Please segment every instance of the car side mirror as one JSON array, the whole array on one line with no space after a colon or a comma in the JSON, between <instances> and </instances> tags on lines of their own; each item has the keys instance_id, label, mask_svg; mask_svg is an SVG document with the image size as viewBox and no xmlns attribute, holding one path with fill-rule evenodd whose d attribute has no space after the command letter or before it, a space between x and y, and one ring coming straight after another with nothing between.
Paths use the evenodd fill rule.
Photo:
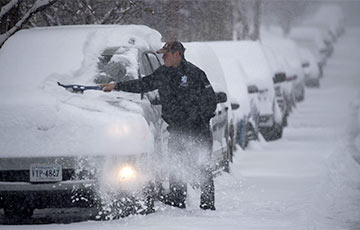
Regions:
<instances>
[{"instance_id":1,"label":"car side mirror","mask_svg":"<svg viewBox=\"0 0 360 230\"><path fill-rule=\"evenodd\" d=\"M274 84L279 83L286 81L286 74L283 72L279 72L278 74L277 72L273 78L273 80Z\"/></svg>"},{"instance_id":2,"label":"car side mirror","mask_svg":"<svg viewBox=\"0 0 360 230\"><path fill-rule=\"evenodd\" d=\"M248 85L247 90L248 88L248 93L251 94L257 93L259 91L256 85Z\"/></svg>"},{"instance_id":3,"label":"car side mirror","mask_svg":"<svg viewBox=\"0 0 360 230\"><path fill-rule=\"evenodd\" d=\"M240 104L236 103L231 103L231 108L232 110L236 110L240 108Z\"/></svg>"},{"instance_id":4,"label":"car side mirror","mask_svg":"<svg viewBox=\"0 0 360 230\"><path fill-rule=\"evenodd\" d=\"M226 93L222 92L218 92L217 94L216 92L216 99L217 103L225 103L227 101L227 97Z\"/></svg>"}]
</instances>

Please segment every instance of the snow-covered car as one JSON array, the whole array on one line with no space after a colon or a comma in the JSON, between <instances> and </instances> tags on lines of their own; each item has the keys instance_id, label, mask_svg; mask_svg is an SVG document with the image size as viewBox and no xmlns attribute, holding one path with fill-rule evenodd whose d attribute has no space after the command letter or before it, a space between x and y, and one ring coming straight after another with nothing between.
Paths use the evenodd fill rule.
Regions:
<instances>
[{"instance_id":1,"label":"snow-covered car","mask_svg":"<svg viewBox=\"0 0 360 230\"><path fill-rule=\"evenodd\" d=\"M301 47L307 48L311 50L312 53L313 51L314 56L317 57L319 65L323 67L326 63L327 59L333 52L333 46L331 42L325 37L319 29L312 27L303 26L301 27L296 27L292 28L288 36L289 38L293 40Z\"/></svg>"},{"instance_id":2,"label":"snow-covered car","mask_svg":"<svg viewBox=\"0 0 360 230\"><path fill-rule=\"evenodd\" d=\"M310 50L305 48L300 48L300 55L302 62L302 66L304 70L305 78L305 85L308 87L320 87L320 72L319 67L315 59L315 58Z\"/></svg>"},{"instance_id":3,"label":"snow-covered car","mask_svg":"<svg viewBox=\"0 0 360 230\"><path fill-rule=\"evenodd\" d=\"M232 162L233 153L235 146L235 130L233 114L231 110L236 108L235 104L231 105L229 98L225 103L218 103L215 116L210 121L213 134L213 150L212 161L217 162L220 167L225 167L225 171L229 171L229 163ZM194 64L203 70L206 74L210 82L214 89L215 93L219 94L224 93L229 95L223 71L218 58L212 49L207 44L198 42L192 42L190 43L184 43L186 60Z\"/></svg>"},{"instance_id":4,"label":"snow-covered car","mask_svg":"<svg viewBox=\"0 0 360 230\"><path fill-rule=\"evenodd\" d=\"M161 64L154 51L161 47L161 36L156 30L140 26L74 26L30 29L18 32L6 42L0 51L0 94L2 98L0 110L0 205L6 216L20 219L30 217L35 209L69 207L94 207L102 210L102 217L110 217L153 211L154 181L158 178L159 158L165 135L164 121L161 119L159 107L151 104L151 94L140 95L121 92L113 92L106 94L101 91L89 90L81 94L70 93L57 85L58 81L62 83L78 83L84 85L92 85L96 83L139 78L141 74L148 74Z\"/></svg>"},{"instance_id":5,"label":"snow-covered car","mask_svg":"<svg viewBox=\"0 0 360 230\"><path fill-rule=\"evenodd\" d=\"M237 63L235 59L227 58L220 58L219 59L223 69L229 92L230 101L240 105L240 108L234 111L235 125L235 130L236 134L235 136L236 144L240 145L244 150L247 146L250 140L258 140L259 112L257 108L252 114L252 106L256 106L254 100L250 100L246 81L245 72L241 69L239 64Z\"/></svg>"},{"instance_id":6,"label":"snow-covered car","mask_svg":"<svg viewBox=\"0 0 360 230\"><path fill-rule=\"evenodd\" d=\"M234 115L236 122L236 136L235 134L236 143L242 147L243 149L247 147L249 141L254 140L258 140L259 122L259 112L256 101L257 97L250 98L250 96L247 89L247 85L245 73L240 64L236 59L228 57L227 50L222 49L221 44L219 48L217 45L218 42L206 42L214 51L219 58L221 64L223 69L225 78L230 95L229 96L230 101L237 102L240 106L239 110L234 111Z\"/></svg>"},{"instance_id":7,"label":"snow-covered car","mask_svg":"<svg viewBox=\"0 0 360 230\"><path fill-rule=\"evenodd\" d=\"M292 82L292 93L297 101L301 101L305 99L305 94L304 73L301 64L301 62L298 45L292 40L287 38L276 36L269 34L267 34L262 36L262 44L270 47L277 53L281 55L284 59L286 63L286 68L287 80Z\"/></svg>"},{"instance_id":8,"label":"snow-covered car","mask_svg":"<svg viewBox=\"0 0 360 230\"><path fill-rule=\"evenodd\" d=\"M257 107L259 110L260 115L259 122L259 132L268 140L272 140L280 138L282 135L283 128L282 123L282 114L275 98L274 85L271 71L265 56L260 43L256 41L224 41L222 42L216 42L214 48L218 50L222 50L221 57L234 58L241 66L245 73L247 85L256 85L258 90L256 94L258 98L257 103Z\"/></svg>"},{"instance_id":9,"label":"snow-covered car","mask_svg":"<svg viewBox=\"0 0 360 230\"><path fill-rule=\"evenodd\" d=\"M320 5L320 6L315 13L310 19L315 23L321 23L325 24L329 26L333 34L337 37L341 36L345 31L345 16L343 11L340 6L335 3L327 3L329 4L324 4Z\"/></svg>"},{"instance_id":10,"label":"snow-covered car","mask_svg":"<svg viewBox=\"0 0 360 230\"><path fill-rule=\"evenodd\" d=\"M286 82L286 72L287 70L285 61L281 55L273 50L270 46L262 45L262 47L269 64L269 66L272 72L273 79L275 90L275 96L282 113L283 126L287 126L287 120L292 110L293 105L292 100L293 97L291 91L291 86L287 80Z\"/></svg>"}]
</instances>

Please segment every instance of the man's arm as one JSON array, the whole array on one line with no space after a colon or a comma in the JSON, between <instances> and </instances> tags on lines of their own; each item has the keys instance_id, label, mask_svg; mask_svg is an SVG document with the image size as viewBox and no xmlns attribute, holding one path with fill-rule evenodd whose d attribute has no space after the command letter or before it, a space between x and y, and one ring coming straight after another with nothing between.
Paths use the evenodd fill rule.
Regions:
<instances>
[{"instance_id":1,"label":"man's arm","mask_svg":"<svg viewBox=\"0 0 360 230\"><path fill-rule=\"evenodd\" d=\"M216 99L216 95L213 88L210 83L206 75L203 71L201 71L200 76L201 82L202 84L202 88L200 96L200 108L201 112L204 117L204 118L209 119L214 116L214 111L215 113L217 103Z\"/></svg>"},{"instance_id":2,"label":"man's arm","mask_svg":"<svg viewBox=\"0 0 360 230\"><path fill-rule=\"evenodd\" d=\"M157 89L159 84L159 82L161 79L161 72L160 68L157 69L151 74L141 78L142 79L136 79L122 82L103 84L100 85L102 88L104 92L109 92L113 90L129 92L134 93L140 93L149 92Z\"/></svg>"}]
</instances>

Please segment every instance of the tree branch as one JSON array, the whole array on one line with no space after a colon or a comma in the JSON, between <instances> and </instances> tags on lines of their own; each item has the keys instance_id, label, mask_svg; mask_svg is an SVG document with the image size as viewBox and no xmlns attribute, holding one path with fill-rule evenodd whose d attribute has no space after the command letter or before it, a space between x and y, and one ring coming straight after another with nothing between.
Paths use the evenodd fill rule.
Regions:
<instances>
[{"instance_id":1,"label":"tree branch","mask_svg":"<svg viewBox=\"0 0 360 230\"><path fill-rule=\"evenodd\" d=\"M11 0L10 2L1 8L0 15L0 19L7 13L17 4L18 4L18 0Z\"/></svg>"},{"instance_id":2,"label":"tree branch","mask_svg":"<svg viewBox=\"0 0 360 230\"><path fill-rule=\"evenodd\" d=\"M57 1L58 0L37 0L34 4L26 13L22 18L22 19L15 24L10 30L5 33L0 35L0 47L2 46L7 39L20 29L22 25L28 21L33 15L51 5Z\"/></svg>"}]
</instances>

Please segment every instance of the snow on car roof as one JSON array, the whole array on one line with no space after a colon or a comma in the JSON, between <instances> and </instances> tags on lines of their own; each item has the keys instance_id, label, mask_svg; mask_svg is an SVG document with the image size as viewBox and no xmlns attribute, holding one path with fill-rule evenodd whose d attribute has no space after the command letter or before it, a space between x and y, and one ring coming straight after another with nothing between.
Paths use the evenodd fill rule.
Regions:
<instances>
[{"instance_id":1,"label":"snow on car roof","mask_svg":"<svg viewBox=\"0 0 360 230\"><path fill-rule=\"evenodd\" d=\"M323 38L323 36L320 30L316 28L312 27L295 27L293 28L292 28L288 36L290 38L296 40L312 40L318 46L319 50L325 48L325 44Z\"/></svg>"},{"instance_id":2,"label":"snow on car roof","mask_svg":"<svg viewBox=\"0 0 360 230\"><path fill-rule=\"evenodd\" d=\"M288 38L284 38L271 36L263 36L262 38L262 42L264 45L272 47L275 51L275 52L279 52L283 56L287 63L290 68L287 70L291 71L289 75L297 74L299 78L303 79L303 74L301 70L302 70L300 57L298 47L294 41Z\"/></svg>"},{"instance_id":3,"label":"snow on car roof","mask_svg":"<svg viewBox=\"0 0 360 230\"><path fill-rule=\"evenodd\" d=\"M185 51L185 59L197 66L205 72L215 91L218 92L223 91L228 92L227 86L225 80L224 73L222 69L218 58L212 49L207 45L203 43L197 42L193 42L189 43L184 43Z\"/></svg>"},{"instance_id":4,"label":"snow on car roof","mask_svg":"<svg viewBox=\"0 0 360 230\"><path fill-rule=\"evenodd\" d=\"M230 58L222 58L220 57L219 59L223 70L225 75L225 77L227 84L228 89L231 97L236 99L239 104L240 104L240 108L234 111L237 113L242 113L239 115L245 115L249 113L250 111L250 106L249 102L250 102L248 93L245 73L234 59Z\"/></svg>"},{"instance_id":5,"label":"snow on car roof","mask_svg":"<svg viewBox=\"0 0 360 230\"><path fill-rule=\"evenodd\" d=\"M219 56L224 57L234 58L241 63L241 66L246 74L248 84L254 84L261 88L272 88L272 75L267 61L265 57L260 43L256 41L224 41L220 42L207 42L216 52Z\"/></svg>"},{"instance_id":6,"label":"snow on car roof","mask_svg":"<svg viewBox=\"0 0 360 230\"><path fill-rule=\"evenodd\" d=\"M62 75L63 80L68 76L72 78L76 77L80 81L84 83L92 81L90 74L95 74L96 65L97 59L102 51L107 47L116 46L130 46L147 49L151 49L155 50L161 47L161 35L156 31L145 26L137 25L89 25L87 26L68 26L37 28L19 31L6 42L0 51L0 86L2 90L5 85L13 84L18 87L23 86L26 88L31 86L35 87L42 83L55 74Z\"/></svg>"}]
</instances>

